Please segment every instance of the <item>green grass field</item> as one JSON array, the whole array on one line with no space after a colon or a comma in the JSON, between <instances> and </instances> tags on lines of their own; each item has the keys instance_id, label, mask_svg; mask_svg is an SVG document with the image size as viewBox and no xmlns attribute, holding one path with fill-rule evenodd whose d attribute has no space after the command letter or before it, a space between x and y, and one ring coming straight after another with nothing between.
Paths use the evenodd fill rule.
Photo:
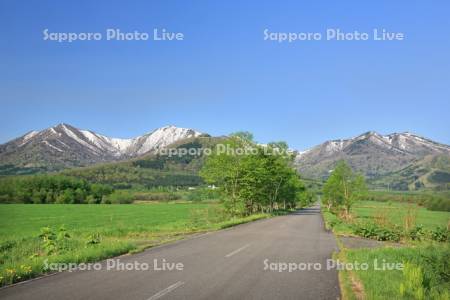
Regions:
<instances>
[{"instance_id":1,"label":"green grass field","mask_svg":"<svg viewBox=\"0 0 450 300\"><path fill-rule=\"evenodd\" d=\"M106 205L94 205L56 204L48 205L18 204L0 205L0 286L33 277L46 272L43 268L45 259L50 263L55 262L79 263L96 261L121 254L141 250L145 248L181 238L189 234L211 230L215 230L269 216L261 214L243 218L229 218L219 204L163 203L152 204ZM50 247L40 235L42 227L49 227L52 241ZM57 239L61 225L65 228L70 237Z\"/></svg>"},{"instance_id":2,"label":"green grass field","mask_svg":"<svg viewBox=\"0 0 450 300\"><path fill-rule=\"evenodd\" d=\"M198 209L205 209L209 206L205 204L170 204L156 203L158 204L126 205L70 205L58 204L50 205L28 204L0 205L0 233L1 239L7 239L11 236L18 237L23 237L36 236L44 226L59 226L64 224L68 230L81 233L90 232L93 230L111 234L116 233L120 231L125 232L131 231L136 232L147 230L154 231L169 227L170 229L186 227L189 221L193 210Z\"/></svg>"},{"instance_id":3,"label":"green grass field","mask_svg":"<svg viewBox=\"0 0 450 300\"><path fill-rule=\"evenodd\" d=\"M404 228L405 226L405 219L408 214L415 216L414 221L415 225L422 225L427 230L431 230L440 227L447 227L450 220L450 212L438 211L432 211L413 203L391 202L363 201L358 201L352 208L353 222L366 221L375 221L380 222L380 219L384 219L384 222ZM328 212L324 211L324 217L327 223L333 223L333 230L336 234L351 235L353 231L350 225L346 222L336 222L337 220L336 216Z\"/></svg>"},{"instance_id":4,"label":"green grass field","mask_svg":"<svg viewBox=\"0 0 450 300\"><path fill-rule=\"evenodd\" d=\"M411 210L416 214L416 224L422 225L426 228L431 229L440 226L446 226L450 219L450 212L438 211L431 211L425 208L412 203L388 202L366 201L360 201L355 204L353 208L353 212L358 219L371 219L383 213L391 223L401 226L403 225L403 219L408 211Z\"/></svg>"}]
</instances>

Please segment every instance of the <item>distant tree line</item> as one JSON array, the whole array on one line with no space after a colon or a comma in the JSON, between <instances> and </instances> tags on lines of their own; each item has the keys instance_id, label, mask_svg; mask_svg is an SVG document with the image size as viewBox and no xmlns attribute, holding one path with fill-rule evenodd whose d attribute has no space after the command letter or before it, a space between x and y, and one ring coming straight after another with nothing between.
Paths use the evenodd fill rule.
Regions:
<instances>
[{"instance_id":1,"label":"distant tree line","mask_svg":"<svg viewBox=\"0 0 450 300\"><path fill-rule=\"evenodd\" d=\"M313 201L313 195L305 191L305 186L292 166L292 157L288 152L286 143L282 142L261 146L254 143L252 134L245 132L240 132L231 136L228 140L224 141L228 149L254 149L245 153L234 151L223 153L214 153L206 158L205 162L200 174L206 182L218 186L225 196L223 201L226 209L234 215L245 215L257 212L270 212L278 208L288 209L296 207L299 201L306 203Z\"/></svg>"},{"instance_id":2,"label":"distant tree line","mask_svg":"<svg viewBox=\"0 0 450 300\"><path fill-rule=\"evenodd\" d=\"M33 175L31 176L22 176L2 178L0 181L0 203L34 203L38 204L53 203L69 204L86 203L100 203L105 196L110 194L114 191L110 186L101 184L89 184L86 180L60 175Z\"/></svg>"},{"instance_id":3,"label":"distant tree line","mask_svg":"<svg viewBox=\"0 0 450 300\"><path fill-rule=\"evenodd\" d=\"M182 187L199 185L203 183L202 178L194 172L179 170L165 170L153 169L153 163L159 158L148 158L150 159L131 162L108 164L82 168L77 168L64 171L61 174L82 179L92 183L97 183L110 185L116 189L128 189L137 186L142 186L147 188L151 188L163 186L178 186Z\"/></svg>"}]
</instances>

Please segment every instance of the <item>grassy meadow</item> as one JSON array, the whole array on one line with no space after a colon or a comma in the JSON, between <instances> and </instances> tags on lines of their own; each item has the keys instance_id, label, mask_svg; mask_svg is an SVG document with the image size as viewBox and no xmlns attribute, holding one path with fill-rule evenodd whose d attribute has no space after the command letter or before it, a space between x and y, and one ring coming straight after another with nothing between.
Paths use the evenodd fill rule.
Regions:
<instances>
[{"instance_id":1,"label":"grassy meadow","mask_svg":"<svg viewBox=\"0 0 450 300\"><path fill-rule=\"evenodd\" d=\"M341 287L345 299L450 299L450 249L448 228L450 220L450 211L435 211L428 209L414 201L359 201L352 207L350 219L346 219L323 209L323 213L326 224L338 237L340 252L334 256L340 261L347 263L368 263L368 270L343 270L339 272ZM350 236L359 236L389 242L379 248L348 249L339 240L339 236ZM375 270L375 259L380 267L382 262L393 263L400 263L404 266L403 270Z\"/></svg>"},{"instance_id":2,"label":"grassy meadow","mask_svg":"<svg viewBox=\"0 0 450 300\"><path fill-rule=\"evenodd\" d=\"M348 222L344 222L336 217L335 215L324 211L324 216L327 223L333 227L333 231L337 234L350 235L354 234L351 224L366 222L378 223L382 226L395 226L404 231L408 226L413 227L418 225L423 226L424 230L432 230L438 227L447 227L450 221L450 212L442 211L432 211L415 203L366 201L358 201L352 208L352 220Z\"/></svg>"},{"instance_id":3,"label":"grassy meadow","mask_svg":"<svg viewBox=\"0 0 450 300\"><path fill-rule=\"evenodd\" d=\"M440 211L431 211L426 208L413 203L384 202L368 201L359 201L354 207L354 213L356 218L363 219L379 218L383 215L387 220L387 221L394 224L403 225L404 218L408 213L412 213L416 215L415 223L422 225L426 228L431 229L437 226L447 226L447 224L450 219L450 212Z\"/></svg>"},{"instance_id":4,"label":"grassy meadow","mask_svg":"<svg viewBox=\"0 0 450 300\"><path fill-rule=\"evenodd\" d=\"M48 263L57 262L71 262L76 263L96 261L121 254L138 251L149 247L178 239L193 233L219 229L269 216L265 214L258 214L243 218L231 218L227 216L219 204L209 203L179 203L173 202L148 204L111 205L67 204L42 205L38 204L16 204L0 205L0 285L4 285L30 278L46 272L44 268L44 261L48 258Z\"/></svg>"}]
</instances>

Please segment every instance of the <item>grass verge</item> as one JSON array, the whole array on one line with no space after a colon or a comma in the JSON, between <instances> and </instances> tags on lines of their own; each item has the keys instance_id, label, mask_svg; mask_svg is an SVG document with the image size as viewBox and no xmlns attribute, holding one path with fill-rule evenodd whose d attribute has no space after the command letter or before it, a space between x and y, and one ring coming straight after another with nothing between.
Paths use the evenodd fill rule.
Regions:
<instances>
[{"instance_id":1,"label":"grass verge","mask_svg":"<svg viewBox=\"0 0 450 300\"><path fill-rule=\"evenodd\" d=\"M431 232L435 226L445 226L448 221L449 213L431 211L408 204L399 203L390 204L365 201L356 205L353 211L354 219L346 221L325 210L322 211L327 229L332 230L337 236L340 252L334 254L334 259L344 264L339 273L339 280L343 299L425 299L448 300L450 296L450 247L448 241L435 242L422 236L418 239L412 239L418 234L412 235L407 229L407 225L417 229L417 223L427 232ZM377 230L392 225L399 229L402 235L402 247L391 248L387 242L384 247L373 249L348 249L339 241L339 236L355 235L356 222L372 222L378 226Z\"/></svg>"},{"instance_id":2,"label":"grass verge","mask_svg":"<svg viewBox=\"0 0 450 300\"><path fill-rule=\"evenodd\" d=\"M448 245L435 244L416 247L361 249L342 249L338 256L340 260L356 265L364 263L368 266L366 270L361 269L340 271L344 299L449 299L450 283L449 273L450 265L450 254ZM398 264L401 268L393 267Z\"/></svg>"}]
</instances>

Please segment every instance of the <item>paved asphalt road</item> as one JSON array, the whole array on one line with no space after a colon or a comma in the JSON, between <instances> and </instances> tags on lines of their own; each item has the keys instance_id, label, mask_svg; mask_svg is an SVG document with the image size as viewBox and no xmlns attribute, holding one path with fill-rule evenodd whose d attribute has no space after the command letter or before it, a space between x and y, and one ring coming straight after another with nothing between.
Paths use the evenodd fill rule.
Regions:
<instances>
[{"instance_id":1,"label":"paved asphalt road","mask_svg":"<svg viewBox=\"0 0 450 300\"><path fill-rule=\"evenodd\" d=\"M122 263L136 263L147 264L151 270L143 271L107 271L105 265L101 271L87 271L65 272L5 288L0 290L0 299L84 299L118 299L135 300L176 299L318 299L337 299L340 295L336 270L326 270L325 262L337 248L333 234L325 232L319 208L315 206L292 214L254 222L157 247L135 255L123 256L119 258ZM283 272L265 270L265 266L281 263L322 263L322 270ZM183 270L154 271L154 263L155 258L160 266L163 261L183 264Z\"/></svg>"}]
</instances>

